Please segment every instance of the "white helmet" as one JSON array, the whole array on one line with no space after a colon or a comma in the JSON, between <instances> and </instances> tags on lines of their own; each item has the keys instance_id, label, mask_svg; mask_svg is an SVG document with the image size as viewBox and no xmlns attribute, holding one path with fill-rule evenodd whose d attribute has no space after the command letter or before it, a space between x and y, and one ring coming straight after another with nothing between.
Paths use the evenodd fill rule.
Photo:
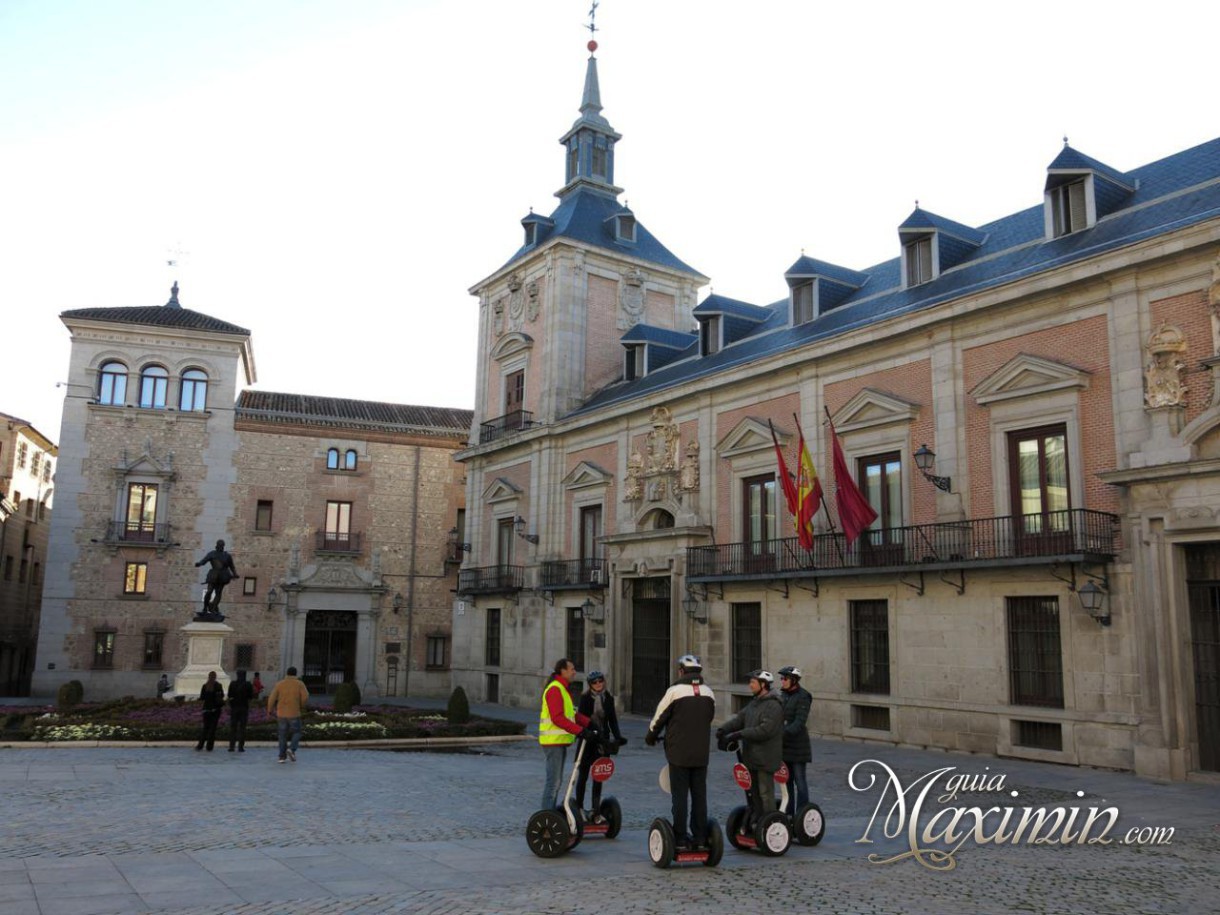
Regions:
<instances>
[{"instance_id":1,"label":"white helmet","mask_svg":"<svg viewBox=\"0 0 1220 915\"><path fill-rule=\"evenodd\" d=\"M769 671L762 669L755 669L748 674L748 680L757 680L765 684L770 688L774 681L774 677Z\"/></svg>"},{"instance_id":2,"label":"white helmet","mask_svg":"<svg viewBox=\"0 0 1220 915\"><path fill-rule=\"evenodd\" d=\"M803 675L801 670L794 666L790 666L781 667L778 672L781 677L785 677L799 681Z\"/></svg>"},{"instance_id":3,"label":"white helmet","mask_svg":"<svg viewBox=\"0 0 1220 915\"><path fill-rule=\"evenodd\" d=\"M696 655L687 653L678 659L678 666L688 670L702 670L702 665L701 661Z\"/></svg>"}]
</instances>

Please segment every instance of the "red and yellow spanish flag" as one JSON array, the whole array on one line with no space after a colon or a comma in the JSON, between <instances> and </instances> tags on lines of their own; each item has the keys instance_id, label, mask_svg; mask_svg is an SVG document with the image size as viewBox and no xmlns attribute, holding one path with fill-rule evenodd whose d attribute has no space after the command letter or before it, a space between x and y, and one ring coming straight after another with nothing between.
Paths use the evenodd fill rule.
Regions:
<instances>
[{"instance_id":1,"label":"red and yellow spanish flag","mask_svg":"<svg viewBox=\"0 0 1220 915\"><path fill-rule=\"evenodd\" d=\"M798 420L799 443L798 450L798 470L796 486L796 510L793 514L800 544L805 550L813 549L813 518L822 499L822 488Z\"/></svg>"},{"instance_id":2,"label":"red and yellow spanish flag","mask_svg":"<svg viewBox=\"0 0 1220 915\"><path fill-rule=\"evenodd\" d=\"M771 421L767 420L771 432L778 462L778 473L788 510L795 520L797 516L798 502L798 491L788 467Z\"/></svg>"}]
</instances>

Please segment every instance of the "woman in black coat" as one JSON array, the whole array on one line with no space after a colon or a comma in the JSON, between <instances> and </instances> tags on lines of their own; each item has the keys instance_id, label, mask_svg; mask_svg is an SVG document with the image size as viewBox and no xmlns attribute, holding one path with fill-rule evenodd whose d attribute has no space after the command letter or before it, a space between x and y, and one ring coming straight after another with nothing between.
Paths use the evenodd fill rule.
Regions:
<instances>
[{"instance_id":1,"label":"woman in black coat","mask_svg":"<svg viewBox=\"0 0 1220 915\"><path fill-rule=\"evenodd\" d=\"M594 669L587 676L587 688L580 698L577 711L591 719L590 728L597 731L604 744L614 740L621 745L627 742L620 732L613 697L606 688L605 674ZM598 755L595 747L587 747L581 757L576 788L577 807L584 810L584 798L591 767ZM592 790L592 807L587 816L591 821L600 816L601 782L595 781Z\"/></svg>"}]
</instances>

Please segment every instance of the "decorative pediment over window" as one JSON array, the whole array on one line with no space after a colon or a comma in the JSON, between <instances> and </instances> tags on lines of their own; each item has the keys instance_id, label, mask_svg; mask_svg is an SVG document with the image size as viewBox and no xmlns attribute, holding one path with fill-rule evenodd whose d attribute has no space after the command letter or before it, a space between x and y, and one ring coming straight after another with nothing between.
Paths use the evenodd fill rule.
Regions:
<instances>
[{"instance_id":1,"label":"decorative pediment over window","mask_svg":"<svg viewBox=\"0 0 1220 915\"><path fill-rule=\"evenodd\" d=\"M153 455L150 440L141 454L133 459L130 458L128 452L124 449L121 460L114 469L116 476L121 478L130 476L159 477L172 480L176 476L173 466L173 452L167 452L163 458L159 459Z\"/></svg>"},{"instance_id":2,"label":"decorative pediment over window","mask_svg":"<svg viewBox=\"0 0 1220 915\"><path fill-rule=\"evenodd\" d=\"M512 332L503 336L492 349L491 353L493 360L504 361L529 351L534 345L533 338L521 332Z\"/></svg>"},{"instance_id":3,"label":"decorative pediment over window","mask_svg":"<svg viewBox=\"0 0 1220 915\"><path fill-rule=\"evenodd\" d=\"M562 481L565 488L570 490L596 486L608 486L613 480L612 474L595 464L582 460Z\"/></svg>"},{"instance_id":4,"label":"decorative pediment over window","mask_svg":"<svg viewBox=\"0 0 1220 915\"><path fill-rule=\"evenodd\" d=\"M742 455L754 453L774 447L769 426L766 422L753 417L746 417L715 446L719 457L728 459ZM782 446L786 445L792 435L776 428L776 436Z\"/></svg>"},{"instance_id":5,"label":"decorative pediment over window","mask_svg":"<svg viewBox=\"0 0 1220 915\"><path fill-rule=\"evenodd\" d=\"M328 560L306 568L299 584L303 588L338 591L353 590L367 590L377 587L376 577L372 572L356 566L352 563L339 560Z\"/></svg>"},{"instance_id":6,"label":"decorative pediment over window","mask_svg":"<svg viewBox=\"0 0 1220 915\"><path fill-rule=\"evenodd\" d=\"M890 394L875 389L865 388L856 394L841 408L832 417L835 428L839 433L844 433L898 423L910 423L918 417L919 406Z\"/></svg>"},{"instance_id":7,"label":"decorative pediment over window","mask_svg":"<svg viewBox=\"0 0 1220 915\"><path fill-rule=\"evenodd\" d=\"M502 478L496 477L484 491L483 496L483 502L491 504L516 499L522 494L522 490L512 483Z\"/></svg>"},{"instance_id":8,"label":"decorative pediment over window","mask_svg":"<svg viewBox=\"0 0 1220 915\"><path fill-rule=\"evenodd\" d=\"M1072 388L1083 389L1088 387L1090 372L1069 365L1027 354L1021 354L1011 360L973 389L972 394L978 404L985 405L998 401L1031 396Z\"/></svg>"}]
</instances>

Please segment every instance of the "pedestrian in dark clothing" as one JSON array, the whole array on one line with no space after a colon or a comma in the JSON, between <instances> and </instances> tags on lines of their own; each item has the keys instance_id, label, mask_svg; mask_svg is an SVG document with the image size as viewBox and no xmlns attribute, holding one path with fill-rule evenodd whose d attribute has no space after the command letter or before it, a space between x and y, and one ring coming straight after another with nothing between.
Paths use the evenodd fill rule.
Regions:
<instances>
[{"instance_id":1,"label":"pedestrian in dark clothing","mask_svg":"<svg viewBox=\"0 0 1220 915\"><path fill-rule=\"evenodd\" d=\"M800 685L802 671L794 666L786 666L779 669L781 680L781 696L784 712L782 751L783 761L789 772L791 790L788 795L788 804L784 812L793 817L797 809L809 801L809 793L806 768L812 758L811 747L807 724L812 702L811 694Z\"/></svg>"},{"instance_id":2,"label":"pedestrian in dark clothing","mask_svg":"<svg viewBox=\"0 0 1220 915\"><path fill-rule=\"evenodd\" d=\"M783 708L780 698L770 690L774 679L770 671L756 670L749 673L749 686L754 698L738 714L725 721L716 732L722 746L736 742L741 744L742 761L749 771L751 778L749 797L753 824L757 824L765 813L775 810L774 773L782 766Z\"/></svg>"},{"instance_id":3,"label":"pedestrian in dark clothing","mask_svg":"<svg viewBox=\"0 0 1220 915\"><path fill-rule=\"evenodd\" d=\"M680 658L678 664L679 679L664 694L650 723L644 743L653 747L663 733L669 774L673 824L676 843L680 848L706 844L708 839L707 812L707 768L709 760L709 734L715 714L715 699L712 690L703 683L701 659L691 653Z\"/></svg>"},{"instance_id":4,"label":"pedestrian in dark clothing","mask_svg":"<svg viewBox=\"0 0 1220 915\"><path fill-rule=\"evenodd\" d=\"M579 700L577 711L590 719L590 728L597 733L600 745L613 741L621 745L628 741L620 732L613 695L607 690L605 674L595 669L586 676L588 687ZM598 757L598 747L586 746L581 757L576 788L577 806L583 810L585 793L591 767ZM591 800L591 809L587 815L590 821L599 821L602 782L594 781Z\"/></svg>"},{"instance_id":5,"label":"pedestrian in dark clothing","mask_svg":"<svg viewBox=\"0 0 1220 915\"><path fill-rule=\"evenodd\" d=\"M227 691L229 707L230 738L229 743L229 752L243 752L250 705L255 696L252 684L246 680L246 670L237 670L236 675L237 679L230 683Z\"/></svg>"},{"instance_id":6,"label":"pedestrian in dark clothing","mask_svg":"<svg viewBox=\"0 0 1220 915\"><path fill-rule=\"evenodd\" d=\"M167 674L162 673L157 684L157 698L161 699L165 694L171 690L171 686L169 682Z\"/></svg>"},{"instance_id":7,"label":"pedestrian in dark clothing","mask_svg":"<svg viewBox=\"0 0 1220 915\"><path fill-rule=\"evenodd\" d=\"M210 753L213 749L218 722L225 703L225 689L218 681L215 671L211 671L201 689L199 697L202 705L202 729L195 750L199 751L206 748Z\"/></svg>"}]
</instances>

